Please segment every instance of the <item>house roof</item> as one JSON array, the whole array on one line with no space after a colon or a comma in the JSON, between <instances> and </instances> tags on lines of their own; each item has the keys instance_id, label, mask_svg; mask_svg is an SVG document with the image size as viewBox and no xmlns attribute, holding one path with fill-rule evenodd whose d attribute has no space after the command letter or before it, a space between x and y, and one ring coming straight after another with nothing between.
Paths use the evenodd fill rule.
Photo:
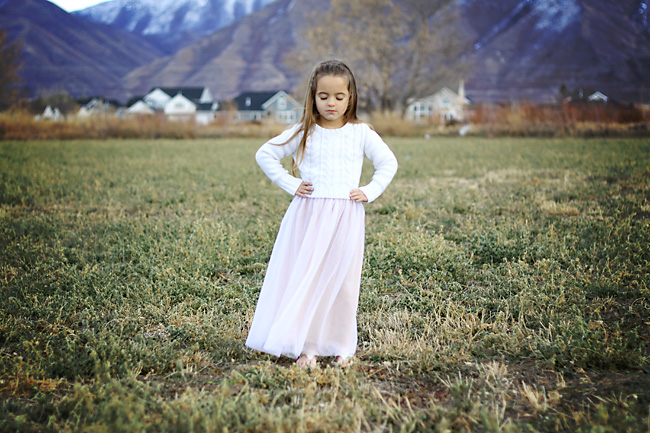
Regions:
<instances>
[{"instance_id":1,"label":"house roof","mask_svg":"<svg viewBox=\"0 0 650 433\"><path fill-rule=\"evenodd\" d=\"M289 104L294 108L302 108L301 104L299 103L285 91L281 90L281 91L276 92L274 96L273 96L268 100L261 105L264 110L281 98L285 98L288 104Z\"/></svg>"},{"instance_id":2,"label":"house roof","mask_svg":"<svg viewBox=\"0 0 650 433\"><path fill-rule=\"evenodd\" d=\"M166 93L170 96L173 97L180 93L187 98L191 100L196 101L200 100L205 89L205 87L154 87L147 93L150 93L156 89L159 89Z\"/></svg>"},{"instance_id":3,"label":"house roof","mask_svg":"<svg viewBox=\"0 0 650 433\"><path fill-rule=\"evenodd\" d=\"M612 100L607 96L600 91L596 90L592 88L578 88L567 94L564 98L564 102L576 103L577 104L583 103L604 102L609 102L614 104L617 102Z\"/></svg>"},{"instance_id":4,"label":"house roof","mask_svg":"<svg viewBox=\"0 0 650 433\"><path fill-rule=\"evenodd\" d=\"M215 111L214 106L217 105L218 107L218 104L212 102L210 103L200 103L196 104L197 106L197 110L200 111Z\"/></svg>"},{"instance_id":5,"label":"house roof","mask_svg":"<svg viewBox=\"0 0 650 433\"><path fill-rule=\"evenodd\" d=\"M154 113L155 111L154 109L147 104L142 100L138 100L127 108L127 111L132 112L137 110L137 112L146 113Z\"/></svg>"},{"instance_id":6,"label":"house roof","mask_svg":"<svg viewBox=\"0 0 650 433\"><path fill-rule=\"evenodd\" d=\"M237 106L237 111L263 111L262 105L270 99L280 91L266 91L264 92L244 92L237 96L234 100Z\"/></svg>"},{"instance_id":7,"label":"house roof","mask_svg":"<svg viewBox=\"0 0 650 433\"><path fill-rule=\"evenodd\" d=\"M127 107L129 107L141 100L144 100L144 95L140 95L138 96L136 95L127 100L126 104L124 105Z\"/></svg>"},{"instance_id":8,"label":"house roof","mask_svg":"<svg viewBox=\"0 0 650 433\"><path fill-rule=\"evenodd\" d=\"M461 100L461 96L457 93L447 87L443 87L433 94L425 97L419 98L412 98L408 103L419 102L427 102L435 100L441 98L448 98L456 100ZM465 96L462 100L462 103L466 104L470 104L471 100Z\"/></svg>"},{"instance_id":9,"label":"house roof","mask_svg":"<svg viewBox=\"0 0 650 433\"><path fill-rule=\"evenodd\" d=\"M84 106L89 104L94 101L107 103L110 105L118 108L124 106L122 103L116 100L112 99L105 98L100 96L90 96L92 97L77 98L76 100L80 105Z\"/></svg>"}]
</instances>

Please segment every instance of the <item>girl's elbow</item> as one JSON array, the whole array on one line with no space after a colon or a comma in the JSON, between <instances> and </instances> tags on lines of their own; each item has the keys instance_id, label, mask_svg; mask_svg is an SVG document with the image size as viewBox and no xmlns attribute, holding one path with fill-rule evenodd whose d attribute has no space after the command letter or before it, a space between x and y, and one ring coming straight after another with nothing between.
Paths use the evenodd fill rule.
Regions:
<instances>
[{"instance_id":1,"label":"girl's elbow","mask_svg":"<svg viewBox=\"0 0 650 433\"><path fill-rule=\"evenodd\" d=\"M390 165L392 170L394 173L398 170L399 166L399 164L396 158L392 158Z\"/></svg>"},{"instance_id":2,"label":"girl's elbow","mask_svg":"<svg viewBox=\"0 0 650 433\"><path fill-rule=\"evenodd\" d=\"M261 147L255 154L255 159L258 165L262 166L264 162L264 161L268 159L268 155L265 151L263 147Z\"/></svg>"}]
</instances>

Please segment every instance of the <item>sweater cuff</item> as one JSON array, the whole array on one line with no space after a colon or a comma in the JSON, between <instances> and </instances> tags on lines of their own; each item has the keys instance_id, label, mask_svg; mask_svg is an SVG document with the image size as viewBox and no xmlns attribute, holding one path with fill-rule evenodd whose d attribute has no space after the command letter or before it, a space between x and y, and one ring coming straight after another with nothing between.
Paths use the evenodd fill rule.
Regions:
<instances>
[{"instance_id":1,"label":"sweater cuff","mask_svg":"<svg viewBox=\"0 0 650 433\"><path fill-rule=\"evenodd\" d=\"M302 183L302 179L289 175L287 175L282 178L277 180L276 184L282 189L288 193L293 196L296 192Z\"/></svg>"},{"instance_id":2,"label":"sweater cuff","mask_svg":"<svg viewBox=\"0 0 650 433\"><path fill-rule=\"evenodd\" d=\"M381 194L382 192L381 188L377 185L373 185L372 183L369 184L359 188L366 196L368 200L368 203L372 202L378 198Z\"/></svg>"}]
</instances>

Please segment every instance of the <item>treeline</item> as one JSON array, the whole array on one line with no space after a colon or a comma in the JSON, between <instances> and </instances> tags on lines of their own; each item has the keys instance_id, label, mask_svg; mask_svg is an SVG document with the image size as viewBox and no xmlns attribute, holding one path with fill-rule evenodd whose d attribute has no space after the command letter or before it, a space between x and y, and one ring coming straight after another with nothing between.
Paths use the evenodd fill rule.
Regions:
<instances>
[{"instance_id":1,"label":"treeline","mask_svg":"<svg viewBox=\"0 0 650 433\"><path fill-rule=\"evenodd\" d=\"M256 123L246 124L232 124L222 120L205 126L199 125L192 121L171 121L162 113L154 115L139 115L120 118L115 115L93 116L82 118L72 116L56 121L45 119L37 120L29 111L8 111L0 114L0 140L105 139L184 139L207 138L244 137L258 137L262 138L275 136L285 128L281 125Z\"/></svg>"},{"instance_id":2,"label":"treeline","mask_svg":"<svg viewBox=\"0 0 650 433\"><path fill-rule=\"evenodd\" d=\"M650 111L631 104L578 102L580 103L539 104L527 103L490 105L480 104L473 108L470 118L472 124L476 125L475 134L489 136L576 136L580 137L599 136L650 136Z\"/></svg>"},{"instance_id":3,"label":"treeline","mask_svg":"<svg viewBox=\"0 0 650 433\"><path fill-rule=\"evenodd\" d=\"M421 137L425 136L462 135L496 137L500 136L577 137L606 136L635 137L650 137L650 112L631 105L609 104L573 104L545 105L520 103L516 104L479 104L471 109L466 122L442 122L436 119L420 123L414 123L395 114L373 114L366 119L380 134L388 136ZM129 117L122 119L114 115L92 116L87 118L69 117L61 121L36 120L31 112L24 110L13 110L0 113L0 139L6 140L59 139L128 139L139 138L150 139L165 138L176 139L246 137L270 138L283 130L287 126L267 123L232 123L224 118L206 126L198 125L193 122L170 121L163 115Z\"/></svg>"}]
</instances>

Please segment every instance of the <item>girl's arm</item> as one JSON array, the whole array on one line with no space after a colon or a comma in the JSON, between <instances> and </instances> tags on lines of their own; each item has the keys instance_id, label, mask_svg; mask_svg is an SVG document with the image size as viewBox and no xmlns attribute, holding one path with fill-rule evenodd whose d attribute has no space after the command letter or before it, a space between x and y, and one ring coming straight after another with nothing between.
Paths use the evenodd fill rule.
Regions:
<instances>
[{"instance_id":1,"label":"girl's arm","mask_svg":"<svg viewBox=\"0 0 650 433\"><path fill-rule=\"evenodd\" d=\"M294 153L297 147L299 140L299 135L288 143L281 145L271 144L274 143L283 143L289 139L293 134L298 125L285 131L278 136L272 139L260 147L255 156L257 162L267 176L277 185L291 195L295 195L301 185L302 180L293 176L281 165L281 159Z\"/></svg>"},{"instance_id":2,"label":"girl's arm","mask_svg":"<svg viewBox=\"0 0 650 433\"><path fill-rule=\"evenodd\" d=\"M364 193L370 203L381 195L393 179L398 167L397 159L391 150L376 132L368 127L364 147L364 153L373 163L375 170L371 182L359 189Z\"/></svg>"}]
</instances>

